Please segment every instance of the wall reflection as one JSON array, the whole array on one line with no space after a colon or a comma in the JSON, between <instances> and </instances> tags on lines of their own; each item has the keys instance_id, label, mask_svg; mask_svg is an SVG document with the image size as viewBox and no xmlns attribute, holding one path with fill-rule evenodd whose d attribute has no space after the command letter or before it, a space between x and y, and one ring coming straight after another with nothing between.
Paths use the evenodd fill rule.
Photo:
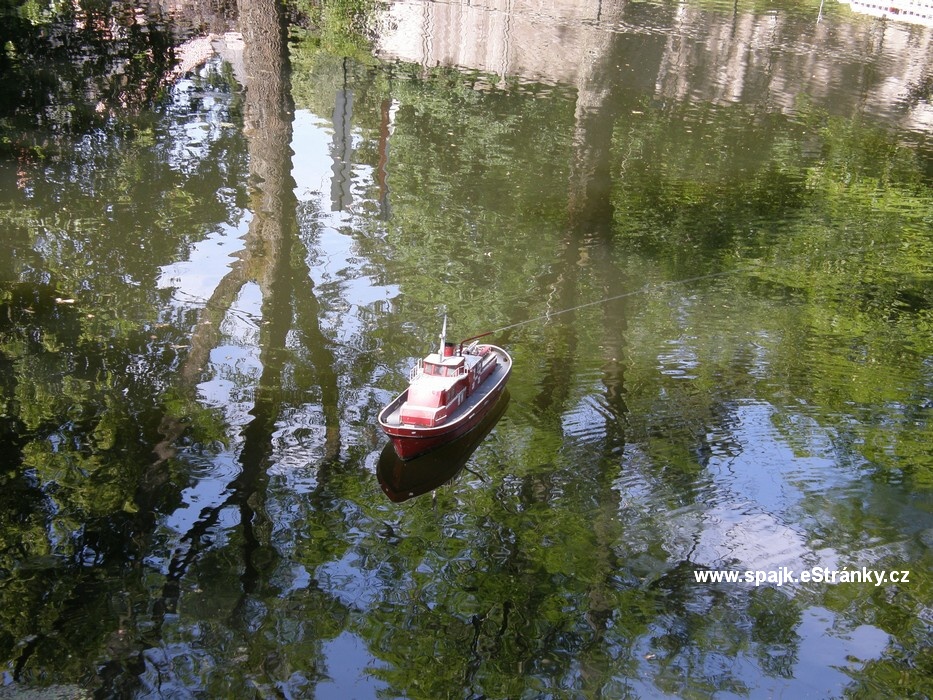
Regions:
<instances>
[{"instance_id":1,"label":"wall reflection","mask_svg":"<svg viewBox=\"0 0 933 700\"><path fill-rule=\"evenodd\" d=\"M686 2L669 5L584 0L551 4L495 0L488 2L390 2L379 22L377 49L382 58L414 62L426 66L455 66L494 74L502 81L513 79L575 85L586 103L597 65L603 83L622 83L631 78L652 84L655 98L720 103L743 102L791 112L804 96L820 101L837 114L863 113L891 120L900 127L920 131L933 128L933 108L928 104L911 104L905 99L912 85L919 85L933 69L933 28L893 22L851 21L844 8L835 8L833 16L780 9L764 11L736 6L699 5ZM616 35L636 35L659 50L641 50L620 61L609 61Z\"/></svg>"}]
</instances>

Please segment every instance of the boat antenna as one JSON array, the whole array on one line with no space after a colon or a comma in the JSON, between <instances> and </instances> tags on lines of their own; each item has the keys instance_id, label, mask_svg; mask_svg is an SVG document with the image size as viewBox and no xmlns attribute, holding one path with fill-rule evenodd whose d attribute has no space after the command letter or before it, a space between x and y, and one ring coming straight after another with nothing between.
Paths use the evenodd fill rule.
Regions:
<instances>
[{"instance_id":1,"label":"boat antenna","mask_svg":"<svg viewBox=\"0 0 933 700\"><path fill-rule=\"evenodd\" d=\"M458 350L459 354L463 354L463 346L467 343L492 334L497 331L487 331L477 335L471 336L460 341Z\"/></svg>"}]
</instances>

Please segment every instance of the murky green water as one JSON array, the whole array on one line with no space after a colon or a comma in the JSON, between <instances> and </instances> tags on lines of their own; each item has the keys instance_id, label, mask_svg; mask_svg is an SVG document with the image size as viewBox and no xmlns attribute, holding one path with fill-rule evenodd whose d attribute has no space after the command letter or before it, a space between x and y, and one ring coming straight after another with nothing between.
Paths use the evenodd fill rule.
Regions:
<instances>
[{"instance_id":1,"label":"murky green water","mask_svg":"<svg viewBox=\"0 0 933 700\"><path fill-rule=\"evenodd\" d=\"M40 688L72 697L564 698L793 696L933 696L933 148L933 29L862 16L836 4L637 3L543 7L405 3L370 8L368 38L345 32L341 13L244 0L239 7L185 7L174 17L99 7L9 9L0 85L0 536L0 697ZM515 360L507 401L473 439L406 466L395 462L374 419L439 331L440 307L446 307L454 337L491 330ZM794 582L700 582L697 577L724 570L769 576L793 570ZM840 581L863 569L889 573L884 583Z\"/></svg>"}]
</instances>

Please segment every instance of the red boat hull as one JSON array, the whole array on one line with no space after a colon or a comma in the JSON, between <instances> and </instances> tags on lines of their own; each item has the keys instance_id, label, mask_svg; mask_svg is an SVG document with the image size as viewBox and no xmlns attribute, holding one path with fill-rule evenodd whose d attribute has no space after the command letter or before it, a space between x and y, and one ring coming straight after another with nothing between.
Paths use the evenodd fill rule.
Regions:
<instances>
[{"instance_id":1,"label":"red boat hull","mask_svg":"<svg viewBox=\"0 0 933 700\"><path fill-rule=\"evenodd\" d=\"M394 502L401 502L430 492L454 480L474 453L478 446L492 430L504 413L509 401L509 389L505 389L477 426L464 435L425 454L410 460L400 459L391 443L385 445L377 466L377 478L386 496Z\"/></svg>"},{"instance_id":2,"label":"red boat hull","mask_svg":"<svg viewBox=\"0 0 933 700\"><path fill-rule=\"evenodd\" d=\"M409 460L445 445L469 432L479 424L494 405L504 389L511 370L511 358L503 349L493 346L488 346L497 356L498 362L495 370L473 393L468 400L440 425L426 427L402 423L398 417L401 405L406 401L408 390L404 391L379 413L379 422L384 432L391 438L396 454L403 460Z\"/></svg>"}]
</instances>

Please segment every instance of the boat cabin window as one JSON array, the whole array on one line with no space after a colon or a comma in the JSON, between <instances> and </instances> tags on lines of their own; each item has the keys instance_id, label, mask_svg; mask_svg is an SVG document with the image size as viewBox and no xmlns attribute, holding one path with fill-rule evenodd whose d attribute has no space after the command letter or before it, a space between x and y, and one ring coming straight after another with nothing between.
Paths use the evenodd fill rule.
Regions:
<instances>
[{"instance_id":1,"label":"boat cabin window","mask_svg":"<svg viewBox=\"0 0 933 700\"><path fill-rule=\"evenodd\" d=\"M424 362L423 370L426 375L446 377L450 377L457 376L459 370L464 364L462 356L454 362L445 362L442 364L437 364L433 362Z\"/></svg>"}]
</instances>

